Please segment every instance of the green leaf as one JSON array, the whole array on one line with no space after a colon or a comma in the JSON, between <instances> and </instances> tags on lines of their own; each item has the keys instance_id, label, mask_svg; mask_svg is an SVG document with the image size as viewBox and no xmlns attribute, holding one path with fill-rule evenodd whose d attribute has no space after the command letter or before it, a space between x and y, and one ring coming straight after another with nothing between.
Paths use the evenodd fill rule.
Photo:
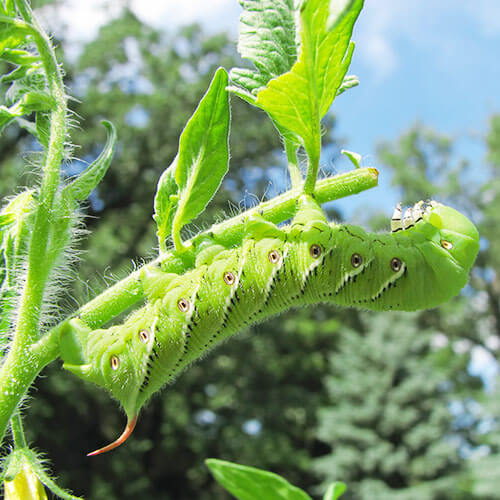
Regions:
<instances>
[{"instance_id":1,"label":"green leaf","mask_svg":"<svg viewBox=\"0 0 500 500\"><path fill-rule=\"evenodd\" d=\"M362 157L359 153L357 153L347 150L343 149L342 148L341 153L348 157L355 167L356 168L360 168Z\"/></svg>"},{"instance_id":2,"label":"green leaf","mask_svg":"<svg viewBox=\"0 0 500 500\"><path fill-rule=\"evenodd\" d=\"M7 15L11 15L15 14L14 0L2 0L0 4L0 13Z\"/></svg>"},{"instance_id":3,"label":"green leaf","mask_svg":"<svg viewBox=\"0 0 500 500\"><path fill-rule=\"evenodd\" d=\"M101 153L95 161L73 181L62 190L62 197L65 199L78 201L85 200L102 179L110 165L113 156L116 139L116 132L114 127L111 122L105 121L101 121L108 133L106 143Z\"/></svg>"},{"instance_id":4,"label":"green leaf","mask_svg":"<svg viewBox=\"0 0 500 500\"><path fill-rule=\"evenodd\" d=\"M220 67L215 74L209 88L190 119L180 137L175 177L176 182L179 187L179 200L173 223L173 239L177 249L183 248L180 238L180 229L200 214L214 195L228 169L229 153L228 137L230 120L229 95L226 90L228 79L227 71Z\"/></svg>"},{"instance_id":5,"label":"green leaf","mask_svg":"<svg viewBox=\"0 0 500 500\"><path fill-rule=\"evenodd\" d=\"M243 10L240 16L238 50L242 57L251 60L255 66L256 70L237 68L232 69L230 75L233 82L247 90L254 91L265 86L270 79L278 76L290 70L297 58L295 13L294 0L239 0Z\"/></svg>"},{"instance_id":6,"label":"green leaf","mask_svg":"<svg viewBox=\"0 0 500 500\"><path fill-rule=\"evenodd\" d=\"M40 112L36 114L35 123L35 131L31 132L38 140L41 145L47 148L50 135L50 113Z\"/></svg>"},{"instance_id":7,"label":"green leaf","mask_svg":"<svg viewBox=\"0 0 500 500\"><path fill-rule=\"evenodd\" d=\"M157 235L160 249L163 253L166 249L166 239L170 236L174 217L178 204L179 199L178 194L179 189L175 179L175 171L178 157L176 157L172 163L163 173L158 182L157 190L154 201L154 213L153 218L157 225Z\"/></svg>"},{"instance_id":8,"label":"green leaf","mask_svg":"<svg viewBox=\"0 0 500 500\"><path fill-rule=\"evenodd\" d=\"M19 106L8 108L4 106L0 106L0 132L8 125L18 117L23 114Z\"/></svg>"},{"instance_id":9,"label":"green leaf","mask_svg":"<svg viewBox=\"0 0 500 500\"><path fill-rule=\"evenodd\" d=\"M53 109L55 106L55 101L53 97L47 93L40 91L33 90L26 93L23 97L21 101L22 108L23 114L29 114L35 111L47 111Z\"/></svg>"},{"instance_id":10,"label":"green leaf","mask_svg":"<svg viewBox=\"0 0 500 500\"><path fill-rule=\"evenodd\" d=\"M342 482L335 482L331 484L330 484L323 498L323 500L337 500L346 490L346 484Z\"/></svg>"},{"instance_id":11,"label":"green leaf","mask_svg":"<svg viewBox=\"0 0 500 500\"><path fill-rule=\"evenodd\" d=\"M34 55L26 50L20 49L15 49L7 48L0 54L0 58L10 63L15 64L28 66L36 62L40 61L40 56Z\"/></svg>"},{"instance_id":12,"label":"green leaf","mask_svg":"<svg viewBox=\"0 0 500 500\"><path fill-rule=\"evenodd\" d=\"M18 26L14 26L4 27L3 23L0 22L2 34L0 41L0 54L2 54L5 49L10 49L17 48L23 45L26 41L28 35L28 31L24 27Z\"/></svg>"},{"instance_id":13,"label":"green leaf","mask_svg":"<svg viewBox=\"0 0 500 500\"><path fill-rule=\"evenodd\" d=\"M5 213L7 214L0 213L0 229L4 226L10 225L15 219L15 215L12 213Z\"/></svg>"},{"instance_id":14,"label":"green leaf","mask_svg":"<svg viewBox=\"0 0 500 500\"><path fill-rule=\"evenodd\" d=\"M330 0L330 11L329 16L327 22L327 30L334 30L354 6L356 0Z\"/></svg>"},{"instance_id":15,"label":"green leaf","mask_svg":"<svg viewBox=\"0 0 500 500\"><path fill-rule=\"evenodd\" d=\"M13 82L22 78L25 77L30 68L29 66L18 66L13 70L9 73L4 75L0 78L0 82L4 83L8 83Z\"/></svg>"},{"instance_id":16,"label":"green leaf","mask_svg":"<svg viewBox=\"0 0 500 500\"><path fill-rule=\"evenodd\" d=\"M205 462L216 480L238 499L243 500L311 500L310 496L302 490L291 484L279 475L266 471L255 468L232 463L215 459L207 459Z\"/></svg>"},{"instance_id":17,"label":"green leaf","mask_svg":"<svg viewBox=\"0 0 500 500\"><path fill-rule=\"evenodd\" d=\"M323 0L306 0L301 7L301 27L300 31L301 47L299 58L290 71L270 81L266 87L258 92L256 104L269 113L274 120L300 137L310 159L319 159L320 139L320 121L330 107L343 81L350 63L355 44L350 41L353 27L363 5L363 0L355 0L350 9L337 24L332 32L327 30L326 22L329 15L328 3Z\"/></svg>"}]
</instances>

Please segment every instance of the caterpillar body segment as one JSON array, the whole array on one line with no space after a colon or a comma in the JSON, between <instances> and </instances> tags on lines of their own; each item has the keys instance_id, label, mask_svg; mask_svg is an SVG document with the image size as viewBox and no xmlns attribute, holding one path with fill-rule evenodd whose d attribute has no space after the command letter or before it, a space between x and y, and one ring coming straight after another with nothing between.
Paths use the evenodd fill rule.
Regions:
<instances>
[{"instance_id":1,"label":"caterpillar body segment","mask_svg":"<svg viewBox=\"0 0 500 500\"><path fill-rule=\"evenodd\" d=\"M61 339L64 367L82 378L105 388L123 405L128 418L128 429L132 429L140 409L153 393L172 380L189 364L226 338L246 327L292 307L323 302L375 310L414 310L434 307L456 295L467 282L468 275L479 249L479 238L476 228L467 218L455 210L435 202L416 204L403 225L399 206L391 222L392 232L387 234L368 233L358 226L329 223L313 198L301 196L297 214L289 226L278 227L257 218L247 221L247 235L237 247L207 246L198 255L195 267L181 275L164 273L159 270L143 275L142 281L149 301L123 324L93 331L75 319ZM122 443L127 431L115 443L95 452L107 451Z\"/></svg>"}]
</instances>

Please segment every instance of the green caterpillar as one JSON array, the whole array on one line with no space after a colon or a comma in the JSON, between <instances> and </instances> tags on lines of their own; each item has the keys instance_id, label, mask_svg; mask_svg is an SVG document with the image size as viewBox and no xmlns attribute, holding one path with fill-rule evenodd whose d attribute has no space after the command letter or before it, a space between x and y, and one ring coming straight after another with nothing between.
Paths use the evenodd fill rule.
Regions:
<instances>
[{"instance_id":1,"label":"green caterpillar","mask_svg":"<svg viewBox=\"0 0 500 500\"><path fill-rule=\"evenodd\" d=\"M128 418L126 429L116 441L90 454L108 451L123 443L133 430L140 410L153 393L172 380L189 364L221 341L245 327L292 307L323 302L376 310L414 310L435 307L456 295L468 281L468 275L479 249L479 237L475 226L463 215L451 208L435 202L417 204L402 217L400 206L396 209L391 224L392 233L371 235L358 226L329 223L313 198L304 195L299 198L297 213L290 225L279 227L263 220L249 219L246 224L246 236L236 247L225 248L213 242L198 253L195 266L181 275L160 271L143 273L142 282L147 298L146 305L134 313L123 324L93 331L78 318L73 319L61 338L64 367L80 377L107 389L123 406Z\"/></svg>"}]
</instances>

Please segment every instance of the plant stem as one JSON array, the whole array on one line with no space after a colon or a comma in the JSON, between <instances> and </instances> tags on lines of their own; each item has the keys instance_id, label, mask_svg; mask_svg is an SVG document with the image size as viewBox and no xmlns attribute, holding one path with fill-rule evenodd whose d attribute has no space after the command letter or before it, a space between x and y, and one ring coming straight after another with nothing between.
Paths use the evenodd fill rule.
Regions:
<instances>
[{"instance_id":1,"label":"plant stem","mask_svg":"<svg viewBox=\"0 0 500 500\"><path fill-rule=\"evenodd\" d=\"M306 177L303 188L303 192L306 194L311 194L315 192L315 187L317 180L318 175L320 154L321 142L319 127L318 126L317 142L316 147L312 148L308 151L308 155L309 159L307 172Z\"/></svg>"},{"instance_id":2,"label":"plant stem","mask_svg":"<svg viewBox=\"0 0 500 500\"><path fill-rule=\"evenodd\" d=\"M21 298L17 324L14 336L14 345L25 345L32 342L36 337L38 330L38 321L47 279L51 270L46 261L47 246L51 229L54 225L53 208L55 195L59 186L60 178L60 168L66 132L66 121L67 107L62 76L56 60L54 51L47 36L38 25L36 19L32 18L30 9L21 0L16 3L24 18L32 22L32 35L42 60L50 92L56 103L50 118L50 132L48 146L44 156L43 175L29 248L28 259L28 269L26 279Z\"/></svg>"},{"instance_id":3,"label":"plant stem","mask_svg":"<svg viewBox=\"0 0 500 500\"><path fill-rule=\"evenodd\" d=\"M45 342L43 348L38 349L37 355L33 355L31 345L25 348L14 346L8 353L2 365L0 373L0 442L2 442L9 422L29 388L39 373L43 368L57 357L58 353L58 345L57 338L52 337Z\"/></svg>"},{"instance_id":4,"label":"plant stem","mask_svg":"<svg viewBox=\"0 0 500 500\"><path fill-rule=\"evenodd\" d=\"M115 284L83 306L75 313L92 328L98 328L125 310L144 298L141 282L141 272L149 267L156 267L161 263L164 269L176 256L175 251L170 250L159 257ZM277 197L253 207L234 217L213 226L208 230L201 233L184 244L191 247L194 241L201 239L211 233L217 236L218 240L224 242L232 242L238 238L244 230L244 223L247 217L257 214L266 220L278 224L292 217L296 210L296 200L301 193L301 188L297 187L284 193ZM376 186L378 179L378 171L373 168L361 168L336 176L319 180L316 186L315 195L317 201L321 204L355 194ZM36 344L35 349L42 348L49 341L46 335ZM53 331L61 326L59 325L48 334L53 336Z\"/></svg>"},{"instance_id":5,"label":"plant stem","mask_svg":"<svg viewBox=\"0 0 500 500\"><path fill-rule=\"evenodd\" d=\"M28 389L39 372L52 358L47 356L48 350L35 357L31 351L33 342L37 339L40 314L47 280L52 267L46 260L50 232L56 230L57 219L54 215L54 201L60 180L60 170L66 133L66 121L67 107L62 76L49 39L31 15L31 11L25 2L16 0L16 5L26 21L31 22L30 31L43 63L49 89L55 103L50 118L50 132L48 144L44 157L42 178L28 252L26 279L21 293L16 325L11 346L0 371L0 442L2 441L9 421Z\"/></svg>"},{"instance_id":6,"label":"plant stem","mask_svg":"<svg viewBox=\"0 0 500 500\"><path fill-rule=\"evenodd\" d=\"M302 183L302 178L301 174L298 160L297 155L297 151L298 147L291 141L284 138L285 150L287 158L288 164L288 169L290 177L292 189L300 187Z\"/></svg>"},{"instance_id":7,"label":"plant stem","mask_svg":"<svg viewBox=\"0 0 500 500\"><path fill-rule=\"evenodd\" d=\"M27 444L25 438L23 426L21 417L18 411L11 419L11 428L14 444L16 449L22 448L26 448Z\"/></svg>"},{"instance_id":8,"label":"plant stem","mask_svg":"<svg viewBox=\"0 0 500 500\"><path fill-rule=\"evenodd\" d=\"M55 359L58 355L59 334L67 324L68 319L55 327L31 347L23 352L10 351L0 372L0 436L4 434L7 423L26 391L43 367ZM117 283L86 304L75 313L92 328L98 328L120 313L132 306L144 298L141 282L141 272L149 267L156 267L161 263L164 267L175 261L178 256L174 251L169 251ZM211 227L208 231L201 233L186 243L191 246L195 240L201 239L210 233L216 235L219 240L232 242L240 238L244 230L244 222L250 215L258 215L273 223L280 223L294 216L296 209L296 201L302 191L299 186L273 199L253 207L234 217ZM316 200L321 204L364 191L377 185L378 173L375 168L361 168L337 176L319 180L314 193ZM23 384L14 384L18 377L22 377Z\"/></svg>"}]
</instances>

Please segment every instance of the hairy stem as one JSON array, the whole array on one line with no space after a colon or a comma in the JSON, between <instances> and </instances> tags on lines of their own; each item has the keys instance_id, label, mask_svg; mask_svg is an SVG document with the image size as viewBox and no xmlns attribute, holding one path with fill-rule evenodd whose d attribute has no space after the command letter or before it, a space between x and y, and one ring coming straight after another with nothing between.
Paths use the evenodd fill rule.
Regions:
<instances>
[{"instance_id":1,"label":"hairy stem","mask_svg":"<svg viewBox=\"0 0 500 500\"><path fill-rule=\"evenodd\" d=\"M47 148L44 155L42 177L33 227L29 244L26 279L21 293L16 325L11 346L0 372L0 442L2 441L9 421L33 381L39 372L49 361L43 356L34 356L31 351L32 343L38 338L38 327L45 289L53 261L53 257L47 263L47 253L51 231L56 231L57 218L54 214L54 201L60 180L60 170L66 133L66 121L67 107L62 76L49 39L31 15L31 9L21 0L16 0L16 6L26 22L30 23L30 32L40 54L47 79L49 90L55 104L50 117L50 134Z\"/></svg>"},{"instance_id":2,"label":"hairy stem","mask_svg":"<svg viewBox=\"0 0 500 500\"><path fill-rule=\"evenodd\" d=\"M98 328L116 316L144 298L141 282L141 271L150 267L156 267L161 263L165 270L177 256L175 251L171 250L162 255L139 270L135 271L108 289L80 308L75 314L92 328ZM258 214L266 220L277 224L294 216L296 209L296 201L301 192L301 188L297 187L273 199L253 207L234 217L215 225L186 242L186 246L193 246L194 241L203 239L209 232L217 236L219 241L223 240L230 243L240 238L243 231L245 219L252 215ZM378 179L378 171L373 168L361 168L336 176L319 180L316 186L315 197L319 203L324 203L354 194L376 186ZM66 322L63 322L53 329L34 346L34 351L49 349L63 328Z\"/></svg>"},{"instance_id":3,"label":"hairy stem","mask_svg":"<svg viewBox=\"0 0 500 500\"><path fill-rule=\"evenodd\" d=\"M22 448L26 448L27 446L26 440L24 435L24 431L21 417L18 411L11 419L11 427L12 435L14 443L16 449Z\"/></svg>"},{"instance_id":4,"label":"hairy stem","mask_svg":"<svg viewBox=\"0 0 500 500\"><path fill-rule=\"evenodd\" d=\"M9 353L0 373L0 386L3 390L0 394L0 432L2 436L9 419L32 382L44 366L54 360L58 355L59 334L67 324L67 319L54 328L27 350L13 355L13 350ZM140 277L142 269L133 272L127 277L108 289L81 308L75 313L92 328L98 328L144 298ZM185 244L192 247L195 240L199 240L210 233L228 242L236 241L244 231L244 223L247 217L257 214L270 222L279 223L293 217L296 210L296 201L301 193L301 187L286 192L280 196L251 208L232 218L213 226L207 231L201 233ZM323 203L361 192L377 185L378 173L375 168L360 168L344 174L318 181L314 194L317 201ZM178 257L174 251L169 251L145 266L157 267L160 263L168 268L169 263L175 261ZM22 377L23 384L14 384L15 377Z\"/></svg>"},{"instance_id":5,"label":"hairy stem","mask_svg":"<svg viewBox=\"0 0 500 500\"><path fill-rule=\"evenodd\" d=\"M317 181L319 166L321 143L320 127L318 126L317 134L314 136L315 140L315 145L307 151L309 158L308 167L306 177L303 188L303 192L306 194L311 194L315 192L315 186Z\"/></svg>"}]
</instances>

